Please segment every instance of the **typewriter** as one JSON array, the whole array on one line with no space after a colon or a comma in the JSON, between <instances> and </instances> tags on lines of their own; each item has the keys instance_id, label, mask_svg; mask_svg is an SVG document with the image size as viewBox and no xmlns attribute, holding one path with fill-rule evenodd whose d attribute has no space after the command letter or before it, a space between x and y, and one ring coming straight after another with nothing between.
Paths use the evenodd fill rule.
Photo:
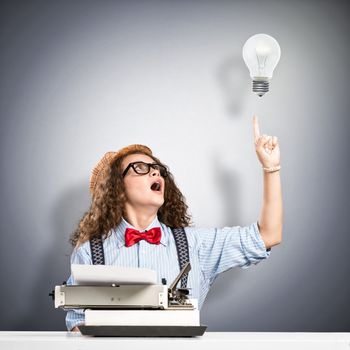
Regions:
<instances>
[{"instance_id":1,"label":"typewriter","mask_svg":"<svg viewBox=\"0 0 350 350\"><path fill-rule=\"evenodd\" d=\"M54 299L55 308L72 309L83 309L85 314L85 324L77 326L83 335L96 336L151 337L191 337L203 335L207 327L200 324L200 318L197 300L189 298L189 289L176 287L182 276L190 271L191 267L189 261L183 268L170 286L166 286L166 280L162 279L162 284L144 284L92 283L72 285L65 284L58 286L50 294ZM79 265L88 269L97 265ZM112 267L99 265L99 269L107 269Z\"/></svg>"}]
</instances>

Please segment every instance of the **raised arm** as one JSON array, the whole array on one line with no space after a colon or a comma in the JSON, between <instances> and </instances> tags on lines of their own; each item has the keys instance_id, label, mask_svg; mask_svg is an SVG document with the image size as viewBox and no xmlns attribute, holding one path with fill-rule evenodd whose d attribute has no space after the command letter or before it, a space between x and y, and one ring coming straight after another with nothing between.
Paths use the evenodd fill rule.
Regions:
<instances>
[{"instance_id":1,"label":"raised arm","mask_svg":"<svg viewBox=\"0 0 350 350\"><path fill-rule=\"evenodd\" d=\"M258 120L256 116L254 116L253 121L254 137L255 149L259 160L263 168L263 195L262 206L258 223L259 230L266 247L269 248L282 242L283 212L282 193L279 166L280 168L280 150L278 140L276 136L260 135L260 132Z\"/></svg>"}]
</instances>

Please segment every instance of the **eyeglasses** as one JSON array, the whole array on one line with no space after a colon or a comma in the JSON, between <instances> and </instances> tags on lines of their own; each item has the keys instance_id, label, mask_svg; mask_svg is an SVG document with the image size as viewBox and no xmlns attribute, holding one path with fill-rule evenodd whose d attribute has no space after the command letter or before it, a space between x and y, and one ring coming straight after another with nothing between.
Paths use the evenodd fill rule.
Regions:
<instances>
[{"instance_id":1,"label":"eyeglasses","mask_svg":"<svg viewBox=\"0 0 350 350\"><path fill-rule=\"evenodd\" d=\"M156 163L147 163L140 161L136 161L138 162L133 162L128 164L128 165L122 174L122 177L125 177L126 174L130 168L134 168L133 169L137 174L142 175L148 174L152 168L159 171L162 177L166 177L168 174L166 167L160 164Z\"/></svg>"}]
</instances>

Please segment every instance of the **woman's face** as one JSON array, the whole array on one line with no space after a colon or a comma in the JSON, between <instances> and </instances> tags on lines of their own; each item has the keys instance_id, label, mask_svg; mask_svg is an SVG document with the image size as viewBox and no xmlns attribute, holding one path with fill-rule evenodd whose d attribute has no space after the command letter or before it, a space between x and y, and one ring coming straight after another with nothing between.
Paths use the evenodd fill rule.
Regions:
<instances>
[{"instance_id":1,"label":"woman's face","mask_svg":"<svg viewBox=\"0 0 350 350\"><path fill-rule=\"evenodd\" d=\"M160 174L159 170L156 170L151 167L148 174L141 175L136 173L131 166L124 177L124 182L126 197L126 203L135 208L149 206L153 207L158 210L164 204L164 197L165 183L164 179ZM122 162L122 174L130 163L141 161L147 163L155 163L155 161L149 156L142 154L133 154L126 156ZM154 185L155 181L159 183L159 185Z\"/></svg>"}]
</instances>

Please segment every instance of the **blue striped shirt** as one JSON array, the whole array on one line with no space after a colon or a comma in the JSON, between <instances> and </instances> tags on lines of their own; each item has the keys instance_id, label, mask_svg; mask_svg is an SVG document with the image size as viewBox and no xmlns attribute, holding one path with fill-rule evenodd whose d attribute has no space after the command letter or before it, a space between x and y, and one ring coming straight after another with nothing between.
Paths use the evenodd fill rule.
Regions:
<instances>
[{"instance_id":1,"label":"blue striped shirt","mask_svg":"<svg viewBox=\"0 0 350 350\"><path fill-rule=\"evenodd\" d=\"M190 288L190 297L198 299L199 309L202 306L210 287L219 274L233 267L247 268L252 264L256 264L270 255L270 250L267 251L258 229L256 222L248 226L242 227L206 228L186 227L185 230L188 242L191 267L188 277L187 287ZM162 237L159 245L151 244L146 241L142 240L130 247L126 247L124 236L126 228L135 228L123 219L119 225L112 230L111 234L103 243L106 265L116 265L122 267L133 267L148 268L156 271L159 285L164 277L169 286L180 271L175 241L171 229L162 223L156 217L146 230L156 227L161 227ZM71 264L92 264L89 240L73 250L71 258ZM71 329L77 325L84 323L84 314L82 309L67 310L66 322L67 330ZM71 275L67 282L68 286L76 283Z\"/></svg>"}]
</instances>

